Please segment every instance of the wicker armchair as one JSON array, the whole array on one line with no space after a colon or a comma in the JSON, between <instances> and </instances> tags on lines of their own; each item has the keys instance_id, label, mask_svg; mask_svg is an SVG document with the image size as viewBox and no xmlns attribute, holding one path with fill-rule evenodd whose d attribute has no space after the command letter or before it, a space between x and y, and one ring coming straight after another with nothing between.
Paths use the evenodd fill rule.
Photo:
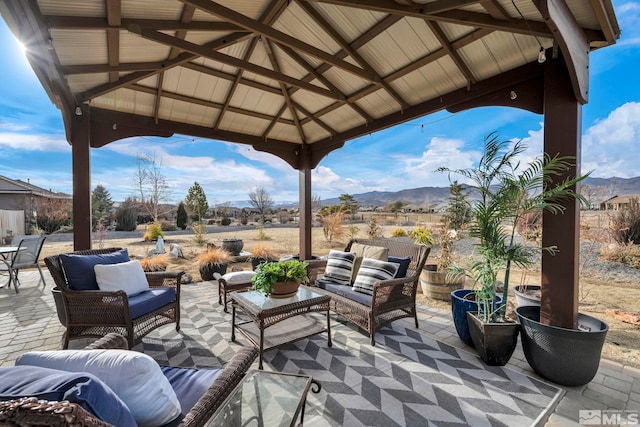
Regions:
<instances>
[{"instance_id":1,"label":"wicker armchair","mask_svg":"<svg viewBox=\"0 0 640 427\"><path fill-rule=\"evenodd\" d=\"M38 401L34 398L25 397L18 399L4 402L0 402L0 425L25 427L42 426L71 427L76 426L99 427L110 427L110 425L96 418L77 404L66 402L54 402ZM191 409L179 425L179 427L197 427L204 426L242 379L258 354L256 348L241 348L224 367L223 370L206 392ZM128 340L117 333L110 333L84 348L87 349L128 349Z\"/></svg>"},{"instance_id":2,"label":"wicker armchair","mask_svg":"<svg viewBox=\"0 0 640 427\"><path fill-rule=\"evenodd\" d=\"M176 294L175 300L153 311L132 319L130 313L127 294L123 291L110 292L106 291L89 291L85 290L77 291L69 288L60 260L59 255L45 257L45 263L48 268L57 287L61 291L64 313L63 317L66 328L63 338L62 347L66 349L70 340L91 337L102 337L111 332L116 332L126 337L130 348L134 346L134 341L141 338L156 328L172 322L176 322L176 330L180 330L180 286L182 271L168 272L150 272L145 274L150 288L167 287L174 287ZM107 248L103 249L71 252L71 254L84 255L106 254L120 250L120 248Z\"/></svg>"},{"instance_id":3,"label":"wicker armchair","mask_svg":"<svg viewBox=\"0 0 640 427\"><path fill-rule=\"evenodd\" d=\"M367 305L325 289L314 287L314 292L331 296L330 309L370 333L370 345L375 346L375 333L383 326L395 320L406 317L413 317L417 329L418 323L416 305L416 294L420 274L430 252L430 248L423 245L419 245L394 239L352 239L344 249L348 253L354 243L388 248L388 256L399 257L412 257L405 277L375 282L371 303ZM313 260L309 265L310 276L314 277L319 275L318 271L324 271L326 261Z\"/></svg>"}]
</instances>

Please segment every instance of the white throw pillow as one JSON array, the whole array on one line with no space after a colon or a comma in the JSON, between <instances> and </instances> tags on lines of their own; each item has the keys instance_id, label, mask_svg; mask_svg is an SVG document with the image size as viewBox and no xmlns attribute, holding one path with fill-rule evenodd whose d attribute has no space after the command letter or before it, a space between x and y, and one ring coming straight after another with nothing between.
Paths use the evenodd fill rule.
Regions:
<instances>
[{"instance_id":1,"label":"white throw pillow","mask_svg":"<svg viewBox=\"0 0 640 427\"><path fill-rule=\"evenodd\" d=\"M236 284L251 283L251 279L256 273L253 271L239 271L237 272L233 272L227 273L220 278L224 279L229 285Z\"/></svg>"},{"instance_id":2,"label":"white throw pillow","mask_svg":"<svg viewBox=\"0 0 640 427\"><path fill-rule=\"evenodd\" d=\"M139 261L133 259L132 261L115 264L95 264L94 269L99 289L105 291L115 291L122 290L126 292L129 297L144 292L150 288L143 269Z\"/></svg>"},{"instance_id":3,"label":"white throw pillow","mask_svg":"<svg viewBox=\"0 0 640 427\"><path fill-rule=\"evenodd\" d=\"M15 365L23 365L38 366L70 372L87 372L93 374L106 384L128 407L133 415L139 427L155 427L166 424L180 415L181 407L178 399L168 380L164 375L160 367L149 355L129 350L101 349L97 350L74 350L40 351L29 352L22 355L16 360Z\"/></svg>"},{"instance_id":4,"label":"white throw pillow","mask_svg":"<svg viewBox=\"0 0 640 427\"><path fill-rule=\"evenodd\" d=\"M345 252L334 250L330 250L327 261L327 264L324 273L323 278L332 282L344 285L350 285L351 283L352 271L356 257L356 254L352 252Z\"/></svg>"},{"instance_id":5,"label":"white throw pillow","mask_svg":"<svg viewBox=\"0 0 640 427\"><path fill-rule=\"evenodd\" d=\"M388 280L394 278L400 264L396 263L382 261L368 258L364 258L361 265L352 289L355 291L373 295L374 284L379 281Z\"/></svg>"}]
</instances>

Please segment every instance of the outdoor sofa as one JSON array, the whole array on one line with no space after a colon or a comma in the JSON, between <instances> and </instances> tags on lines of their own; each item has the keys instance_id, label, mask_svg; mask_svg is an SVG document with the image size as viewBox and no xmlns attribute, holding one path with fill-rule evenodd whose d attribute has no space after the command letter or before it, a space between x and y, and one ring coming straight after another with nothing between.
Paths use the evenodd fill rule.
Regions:
<instances>
[{"instance_id":1,"label":"outdoor sofa","mask_svg":"<svg viewBox=\"0 0 640 427\"><path fill-rule=\"evenodd\" d=\"M49 354L81 356L88 350L110 349L124 350L124 354L117 352L117 360L126 359L122 364L108 372L108 378L119 375L126 376L128 369L135 370L133 366L140 363L136 360L141 357L151 359L141 353L129 351L127 338L115 333L110 333L81 350L66 350L34 353L40 357L35 365L29 365L34 358L31 353L24 354L24 363L16 362L17 366L0 368L0 425L17 426L93 426L98 427L115 425L104 421L93 412L101 413L119 427L124 427L131 418L128 414L121 414L117 411L140 411L142 405L129 409L124 398L109 386L113 378L104 379L86 372L81 372L77 366L69 371L52 370L42 364ZM146 361L167 380L179 401L178 417L164 425L185 427L204 426L241 380L257 356L257 349L247 347L239 350L222 369L198 369L175 367L161 367L152 360ZM132 373L128 383L133 387L139 387L141 382L146 380L148 393L140 393L134 398L150 398L159 387L146 370L140 373L140 381L134 380L136 373ZM37 378L27 385L25 369L41 372L31 372ZM40 373L49 371L58 376L41 378ZM18 393L20 387L32 393L23 396ZM94 361L94 367L100 364L93 355L86 360ZM34 390L39 386L46 382L46 387ZM55 389L53 378L59 379ZM111 391L119 398L113 398ZM67 396L64 401L60 396Z\"/></svg>"},{"instance_id":2,"label":"outdoor sofa","mask_svg":"<svg viewBox=\"0 0 640 427\"><path fill-rule=\"evenodd\" d=\"M416 306L416 295L419 277L430 251L430 247L396 239L354 239L349 242L344 251L331 251L326 261L314 260L309 263L309 277L320 276L311 283L315 286L314 292L331 296L330 309L368 332L371 345L375 345L375 333L383 326L395 320L406 317L413 317L417 329L418 325Z\"/></svg>"}]
</instances>

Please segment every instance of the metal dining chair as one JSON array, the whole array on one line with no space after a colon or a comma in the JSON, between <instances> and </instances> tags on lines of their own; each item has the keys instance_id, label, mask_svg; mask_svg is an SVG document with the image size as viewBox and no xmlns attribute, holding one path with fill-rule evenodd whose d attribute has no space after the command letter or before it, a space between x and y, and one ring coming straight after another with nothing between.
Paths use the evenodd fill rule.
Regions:
<instances>
[{"instance_id":1,"label":"metal dining chair","mask_svg":"<svg viewBox=\"0 0 640 427\"><path fill-rule=\"evenodd\" d=\"M8 287L13 283L16 293L18 293L20 284L18 275L20 269L37 267L40 274L42 285L46 286L45 278L38 261L46 237L39 235L31 235L27 236L15 236L12 240L12 246L17 246L18 250L9 257L3 259L4 263L0 263L0 271L7 271L9 276Z\"/></svg>"}]
</instances>

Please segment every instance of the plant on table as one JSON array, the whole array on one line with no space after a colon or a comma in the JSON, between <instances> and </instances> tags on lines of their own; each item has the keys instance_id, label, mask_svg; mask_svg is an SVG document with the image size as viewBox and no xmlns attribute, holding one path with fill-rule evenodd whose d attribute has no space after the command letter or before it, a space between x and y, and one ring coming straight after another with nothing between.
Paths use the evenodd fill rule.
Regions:
<instances>
[{"instance_id":1,"label":"plant on table","mask_svg":"<svg viewBox=\"0 0 640 427\"><path fill-rule=\"evenodd\" d=\"M273 294L273 285L279 282L295 282L299 284L307 284L309 281L307 270L307 263L292 258L291 260L272 262L260 265L252 279L253 283L252 289L260 291L267 295Z\"/></svg>"}]
</instances>

